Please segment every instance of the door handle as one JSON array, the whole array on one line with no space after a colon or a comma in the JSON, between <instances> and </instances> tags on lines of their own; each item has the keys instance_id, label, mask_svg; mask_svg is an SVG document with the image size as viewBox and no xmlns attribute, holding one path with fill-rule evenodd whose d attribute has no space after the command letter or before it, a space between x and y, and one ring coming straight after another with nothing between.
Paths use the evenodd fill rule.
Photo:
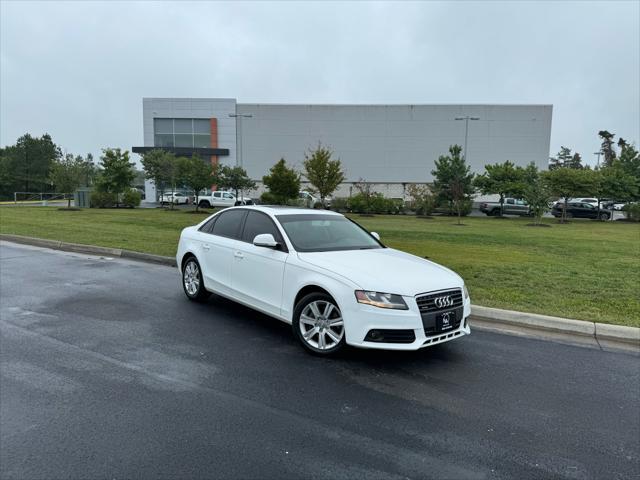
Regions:
<instances>
[{"instance_id":1,"label":"door handle","mask_svg":"<svg viewBox=\"0 0 640 480\"><path fill-rule=\"evenodd\" d=\"M243 256L242 252L237 251L234 253L234 257L239 259L243 259L244 258L244 254Z\"/></svg>"},{"instance_id":2,"label":"door handle","mask_svg":"<svg viewBox=\"0 0 640 480\"><path fill-rule=\"evenodd\" d=\"M203 250L209 251L210 250L210 246L208 244L204 244L203 246Z\"/></svg>"}]
</instances>

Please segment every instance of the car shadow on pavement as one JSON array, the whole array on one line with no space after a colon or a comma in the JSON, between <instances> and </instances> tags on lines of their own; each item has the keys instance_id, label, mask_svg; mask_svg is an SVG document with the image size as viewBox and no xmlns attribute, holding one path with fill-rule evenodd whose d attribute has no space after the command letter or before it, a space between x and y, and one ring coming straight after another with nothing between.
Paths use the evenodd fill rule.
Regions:
<instances>
[{"instance_id":1,"label":"car shadow on pavement","mask_svg":"<svg viewBox=\"0 0 640 480\"><path fill-rule=\"evenodd\" d=\"M207 302L199 306L204 310L216 314L216 318L212 320L211 315L207 315L207 321L224 322L226 328L238 329L238 342L246 335L253 337L259 337L272 349L279 349L296 350L301 358L305 358L311 361L318 360L331 363L335 362L372 367L390 371L396 368L405 368L409 366L425 366L442 362L451 363L464 362L465 355L461 353L455 342L441 344L414 351L400 351L356 348L348 346L333 356L327 357L315 356L305 351L294 337L290 325L238 303L213 294Z\"/></svg>"}]
</instances>

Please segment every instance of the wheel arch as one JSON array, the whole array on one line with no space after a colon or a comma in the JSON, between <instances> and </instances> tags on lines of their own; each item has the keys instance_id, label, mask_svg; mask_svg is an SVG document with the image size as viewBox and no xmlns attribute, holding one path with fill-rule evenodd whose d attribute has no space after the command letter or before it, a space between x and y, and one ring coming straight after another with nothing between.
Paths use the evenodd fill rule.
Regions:
<instances>
[{"instance_id":1,"label":"wheel arch","mask_svg":"<svg viewBox=\"0 0 640 480\"><path fill-rule=\"evenodd\" d=\"M188 251L184 253L180 262L180 272L184 272L184 266L186 262L189 258L195 258L198 263L200 262L194 253L190 251Z\"/></svg>"},{"instance_id":2,"label":"wheel arch","mask_svg":"<svg viewBox=\"0 0 640 480\"><path fill-rule=\"evenodd\" d=\"M329 291L322 287L318 285L314 284L311 284L304 286L299 290L294 299L292 307L292 312L296 307L298 305L299 301L307 295L313 293L323 293L331 296L333 300L337 302L334 295L332 295Z\"/></svg>"}]
</instances>

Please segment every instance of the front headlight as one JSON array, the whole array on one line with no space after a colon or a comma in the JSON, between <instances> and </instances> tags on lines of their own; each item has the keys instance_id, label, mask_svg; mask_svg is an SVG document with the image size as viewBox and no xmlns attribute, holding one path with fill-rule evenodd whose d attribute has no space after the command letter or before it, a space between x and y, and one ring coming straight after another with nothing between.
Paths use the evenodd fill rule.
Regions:
<instances>
[{"instance_id":1,"label":"front headlight","mask_svg":"<svg viewBox=\"0 0 640 480\"><path fill-rule=\"evenodd\" d=\"M355 295L358 303L366 304L381 308L407 310L408 307L401 295L378 292L356 290Z\"/></svg>"},{"instance_id":2,"label":"front headlight","mask_svg":"<svg viewBox=\"0 0 640 480\"><path fill-rule=\"evenodd\" d=\"M465 283L464 287L463 285L464 298L465 300L469 299L469 293Z\"/></svg>"}]
</instances>

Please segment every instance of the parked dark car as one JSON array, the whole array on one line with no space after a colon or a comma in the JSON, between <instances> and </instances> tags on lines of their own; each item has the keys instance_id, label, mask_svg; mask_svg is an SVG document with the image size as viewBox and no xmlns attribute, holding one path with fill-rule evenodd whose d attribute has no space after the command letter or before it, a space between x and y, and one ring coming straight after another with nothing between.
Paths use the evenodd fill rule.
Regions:
<instances>
[{"instance_id":1,"label":"parked dark car","mask_svg":"<svg viewBox=\"0 0 640 480\"><path fill-rule=\"evenodd\" d=\"M598 211L597 207L589 203L581 202L570 202L567 207L566 214L567 218L585 218L605 220L610 219L612 214L610 210L602 209ZM551 212L554 217L558 218L562 216L563 203L556 203Z\"/></svg>"}]
</instances>

